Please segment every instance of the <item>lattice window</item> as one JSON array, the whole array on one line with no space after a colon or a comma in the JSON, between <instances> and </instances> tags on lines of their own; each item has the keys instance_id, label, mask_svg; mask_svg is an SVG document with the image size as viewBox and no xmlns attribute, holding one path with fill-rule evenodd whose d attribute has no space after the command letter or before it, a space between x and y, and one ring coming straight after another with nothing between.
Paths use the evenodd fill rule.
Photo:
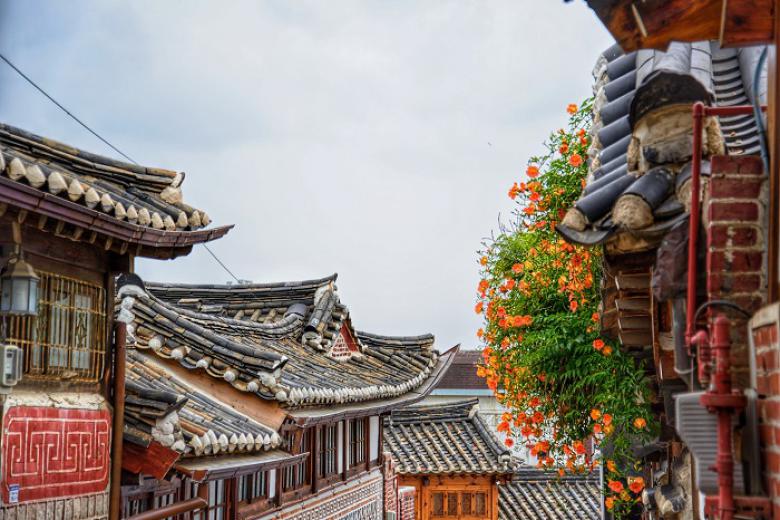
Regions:
<instances>
[{"instance_id":1,"label":"lattice window","mask_svg":"<svg viewBox=\"0 0 780 520\"><path fill-rule=\"evenodd\" d=\"M285 467L282 471L282 491L286 492L303 488L306 485L310 484L311 465L312 457L307 455L304 459L294 465ZM283 445L287 451L297 454L303 453L311 450L311 445L312 437L311 428L303 430L300 439L300 443L296 449L294 441L295 436L290 432L287 433L283 441Z\"/></svg>"},{"instance_id":2,"label":"lattice window","mask_svg":"<svg viewBox=\"0 0 780 520\"><path fill-rule=\"evenodd\" d=\"M365 421L362 417L358 419L353 419L349 421L349 467L355 466L365 461L365 452L366 434Z\"/></svg>"},{"instance_id":3,"label":"lattice window","mask_svg":"<svg viewBox=\"0 0 780 520\"><path fill-rule=\"evenodd\" d=\"M262 471L240 476L237 480L237 485L238 501L244 503L252 503L259 500L268 498L268 475L267 471Z\"/></svg>"},{"instance_id":4,"label":"lattice window","mask_svg":"<svg viewBox=\"0 0 780 520\"><path fill-rule=\"evenodd\" d=\"M103 287L78 280L40 271L39 296L39 313L37 317L11 317L8 322L8 334L9 342L24 348L24 369L26 377L91 382L98 381L102 374L106 352L106 295Z\"/></svg>"},{"instance_id":5,"label":"lattice window","mask_svg":"<svg viewBox=\"0 0 780 520\"><path fill-rule=\"evenodd\" d=\"M326 477L336 473L337 469L337 454L338 450L337 441L337 424L323 426L319 431L318 445L320 450L319 456L320 460L319 468L320 472L320 477Z\"/></svg>"}]
</instances>

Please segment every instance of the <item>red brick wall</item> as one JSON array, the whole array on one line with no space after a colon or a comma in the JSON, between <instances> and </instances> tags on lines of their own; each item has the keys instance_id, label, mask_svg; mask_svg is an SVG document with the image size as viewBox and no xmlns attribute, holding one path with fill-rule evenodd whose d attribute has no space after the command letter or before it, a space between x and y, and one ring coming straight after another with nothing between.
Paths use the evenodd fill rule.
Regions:
<instances>
[{"instance_id":1,"label":"red brick wall","mask_svg":"<svg viewBox=\"0 0 780 520\"><path fill-rule=\"evenodd\" d=\"M401 487L399 490L399 513L398 520L415 520L415 487Z\"/></svg>"},{"instance_id":2,"label":"red brick wall","mask_svg":"<svg viewBox=\"0 0 780 520\"><path fill-rule=\"evenodd\" d=\"M762 174L763 166L759 156L714 156L711 161L711 175L708 182L703 207L703 222L705 227L707 252L706 258L707 292L709 299L722 299L736 303L752 314L765 303L766 293L766 243L764 235L766 230L766 206L768 194L765 180ZM749 364L745 321L731 313L725 313L735 318L732 323L732 372L735 384L744 388L749 382Z\"/></svg>"},{"instance_id":3,"label":"red brick wall","mask_svg":"<svg viewBox=\"0 0 780 520\"><path fill-rule=\"evenodd\" d=\"M780 519L780 345L778 341L778 326L776 322L758 327L752 331L755 346L756 364L756 389L760 397L759 404L759 416L762 452L766 489L772 499L773 514L772 518Z\"/></svg>"}]
</instances>

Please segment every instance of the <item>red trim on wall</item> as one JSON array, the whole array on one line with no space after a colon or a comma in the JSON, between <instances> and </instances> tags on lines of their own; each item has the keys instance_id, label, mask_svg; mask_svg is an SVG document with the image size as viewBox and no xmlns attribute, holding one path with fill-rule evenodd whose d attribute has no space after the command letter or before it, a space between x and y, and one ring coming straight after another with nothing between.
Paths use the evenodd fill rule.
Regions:
<instances>
[{"instance_id":1,"label":"red trim on wall","mask_svg":"<svg viewBox=\"0 0 780 520\"><path fill-rule=\"evenodd\" d=\"M92 410L18 406L10 408L3 417L2 448L2 480L0 484L0 492L4 504L21 503L30 501L81 495L103 491L107 488L109 480L110 458L111 418L108 410ZM10 490L18 486L18 500L12 502Z\"/></svg>"}]
</instances>

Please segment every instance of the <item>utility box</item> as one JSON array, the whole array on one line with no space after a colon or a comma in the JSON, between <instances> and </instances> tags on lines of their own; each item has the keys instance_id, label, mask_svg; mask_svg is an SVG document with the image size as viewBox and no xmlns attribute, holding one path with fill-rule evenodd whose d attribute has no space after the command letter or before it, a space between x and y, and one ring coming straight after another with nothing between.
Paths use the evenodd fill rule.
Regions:
<instances>
[{"instance_id":1,"label":"utility box","mask_svg":"<svg viewBox=\"0 0 780 520\"><path fill-rule=\"evenodd\" d=\"M16 346L5 344L0 345L0 394L6 394L10 393L12 387L16 385L21 380L23 368L22 369L23 354L22 349Z\"/></svg>"}]
</instances>

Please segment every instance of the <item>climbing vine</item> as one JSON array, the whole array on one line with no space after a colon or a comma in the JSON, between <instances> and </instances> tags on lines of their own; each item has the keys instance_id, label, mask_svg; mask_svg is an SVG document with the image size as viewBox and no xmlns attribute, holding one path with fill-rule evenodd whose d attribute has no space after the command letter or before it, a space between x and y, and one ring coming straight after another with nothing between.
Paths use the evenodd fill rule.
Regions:
<instances>
[{"instance_id":1,"label":"climbing vine","mask_svg":"<svg viewBox=\"0 0 780 520\"><path fill-rule=\"evenodd\" d=\"M601 250L568 244L554 229L583 190L587 173L586 161L591 120L591 100L579 106L569 105L569 126L549 135L543 155L531 158L526 169L526 180L514 183L508 194L516 203L511 222L484 244L480 254L481 275L475 312L484 316L484 326L476 333L484 344L483 363L477 370L507 410L497 428L508 447L517 442L527 443L541 466L563 474L591 472L604 459L606 480L605 505L617 518L625 515L634 507L645 484L641 477L630 475L637 465L631 450L632 444L651 438L657 427L650 419L648 388L642 367L609 340L600 336L599 287L602 274Z\"/></svg>"}]
</instances>

